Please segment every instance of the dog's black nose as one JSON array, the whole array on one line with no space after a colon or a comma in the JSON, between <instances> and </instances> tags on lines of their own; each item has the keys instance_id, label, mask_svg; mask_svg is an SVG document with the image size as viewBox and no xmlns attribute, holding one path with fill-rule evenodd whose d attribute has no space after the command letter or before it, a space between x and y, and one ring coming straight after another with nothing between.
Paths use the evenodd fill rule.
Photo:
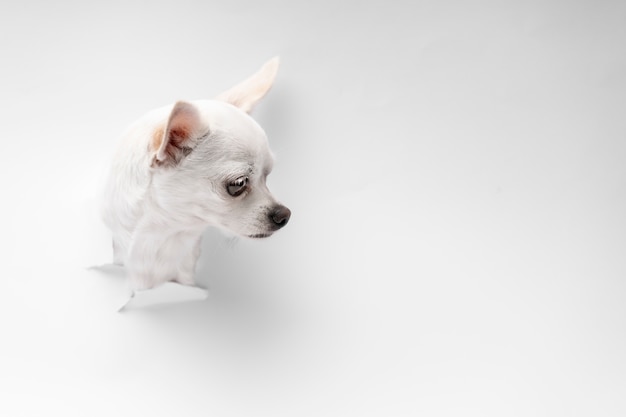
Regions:
<instances>
[{"instance_id":1,"label":"dog's black nose","mask_svg":"<svg viewBox=\"0 0 626 417\"><path fill-rule=\"evenodd\" d=\"M291 211L287 207L283 206L276 206L270 213L270 217L276 228L277 229L284 227L289 221L291 215Z\"/></svg>"}]
</instances>

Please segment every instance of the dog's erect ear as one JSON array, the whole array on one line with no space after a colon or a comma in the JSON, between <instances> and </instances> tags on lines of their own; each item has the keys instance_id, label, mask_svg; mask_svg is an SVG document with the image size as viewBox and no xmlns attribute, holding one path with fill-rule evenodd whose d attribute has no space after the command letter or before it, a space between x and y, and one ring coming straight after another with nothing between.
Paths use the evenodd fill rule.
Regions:
<instances>
[{"instance_id":1,"label":"dog's erect ear","mask_svg":"<svg viewBox=\"0 0 626 417\"><path fill-rule=\"evenodd\" d=\"M262 66L260 70L249 78L245 80L229 90L221 94L217 98L218 100L225 101L235 106L248 113L250 113L259 100L263 98L270 89L273 83L277 73L279 65L279 57L274 57Z\"/></svg>"},{"instance_id":2,"label":"dog's erect ear","mask_svg":"<svg viewBox=\"0 0 626 417\"><path fill-rule=\"evenodd\" d=\"M175 165L194 148L196 141L206 128L203 125L198 111L195 106L187 102L179 101L173 107L166 125L155 130L152 140L151 148L155 155L151 166Z\"/></svg>"}]
</instances>

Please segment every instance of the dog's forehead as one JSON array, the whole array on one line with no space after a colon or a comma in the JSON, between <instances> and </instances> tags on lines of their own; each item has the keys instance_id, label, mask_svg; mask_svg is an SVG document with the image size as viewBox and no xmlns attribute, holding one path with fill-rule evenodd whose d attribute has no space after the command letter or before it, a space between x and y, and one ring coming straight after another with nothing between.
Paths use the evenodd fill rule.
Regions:
<instances>
[{"instance_id":1,"label":"dog's forehead","mask_svg":"<svg viewBox=\"0 0 626 417\"><path fill-rule=\"evenodd\" d=\"M266 174L271 171L273 163L273 156L265 133L258 123L246 113L227 103L212 101L199 101L194 103L197 107L208 128L210 134L213 139L205 142L206 150L211 157L221 158L222 164L226 164L232 169L238 166L241 171L245 165L253 171Z\"/></svg>"},{"instance_id":2,"label":"dog's forehead","mask_svg":"<svg viewBox=\"0 0 626 417\"><path fill-rule=\"evenodd\" d=\"M258 147L267 146L267 138L265 132L257 122L247 114L234 106L224 102L213 100L208 100L204 101L198 101L196 104L210 131L225 137L229 137L247 146Z\"/></svg>"}]
</instances>

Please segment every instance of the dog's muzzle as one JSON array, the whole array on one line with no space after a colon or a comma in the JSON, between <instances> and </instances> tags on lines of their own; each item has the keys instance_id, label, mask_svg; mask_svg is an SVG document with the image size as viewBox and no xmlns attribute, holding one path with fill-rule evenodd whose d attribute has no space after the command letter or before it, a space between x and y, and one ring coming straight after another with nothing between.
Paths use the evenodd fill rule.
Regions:
<instances>
[{"instance_id":1,"label":"dog's muzzle","mask_svg":"<svg viewBox=\"0 0 626 417\"><path fill-rule=\"evenodd\" d=\"M285 206L280 205L273 208L268 214L269 232L248 235L248 237L257 239L270 237L274 232L280 229L285 226L288 222L291 215L291 211Z\"/></svg>"}]
</instances>

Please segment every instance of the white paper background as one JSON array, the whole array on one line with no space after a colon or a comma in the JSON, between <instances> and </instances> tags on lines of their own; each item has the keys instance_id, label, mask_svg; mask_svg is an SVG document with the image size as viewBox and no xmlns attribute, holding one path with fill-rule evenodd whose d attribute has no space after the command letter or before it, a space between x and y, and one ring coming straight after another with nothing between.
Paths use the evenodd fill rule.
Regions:
<instances>
[{"instance_id":1,"label":"white paper background","mask_svg":"<svg viewBox=\"0 0 626 417\"><path fill-rule=\"evenodd\" d=\"M626 415L626 116L626 6L620 1L454 2L299 2L295 1L59 2L3 2L0 15L2 162L0 166L2 277L0 281L0 416L151 416L621 416ZM213 288L208 301L117 314L113 311L123 280L85 267L110 261L110 236L97 217L98 187L121 130L146 111L179 99L210 98L244 78L275 54L282 57L282 66L274 89L254 114L267 132L278 159L268 185L294 212L289 226L267 242L229 241L214 231L207 232L197 279Z\"/></svg>"}]
</instances>

